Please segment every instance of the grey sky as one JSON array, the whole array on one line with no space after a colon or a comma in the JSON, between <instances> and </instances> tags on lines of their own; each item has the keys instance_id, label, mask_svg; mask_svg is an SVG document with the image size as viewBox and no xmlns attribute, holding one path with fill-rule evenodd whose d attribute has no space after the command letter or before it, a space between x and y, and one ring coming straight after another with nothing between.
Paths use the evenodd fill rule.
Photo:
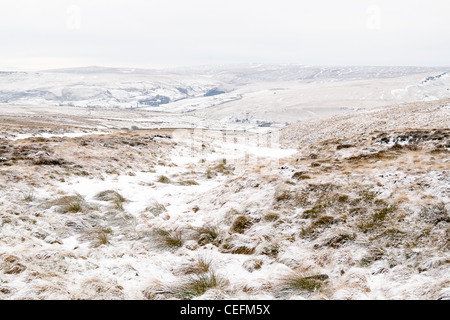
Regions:
<instances>
[{"instance_id":1,"label":"grey sky","mask_svg":"<svg viewBox=\"0 0 450 320\"><path fill-rule=\"evenodd\" d=\"M450 66L450 0L371 0L318 0L314 1L282 0L273 1L261 0L75 0L16 0L0 2L0 70L33 69L90 65L144 67L202 64L248 63L289 63L335 65L393 65Z\"/></svg>"}]
</instances>

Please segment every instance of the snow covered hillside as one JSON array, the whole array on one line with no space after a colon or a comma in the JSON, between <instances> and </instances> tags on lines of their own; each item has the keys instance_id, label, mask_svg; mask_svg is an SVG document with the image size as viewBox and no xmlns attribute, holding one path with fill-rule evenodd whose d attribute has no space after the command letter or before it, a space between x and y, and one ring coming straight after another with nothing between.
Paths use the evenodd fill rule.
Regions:
<instances>
[{"instance_id":1,"label":"snow covered hillside","mask_svg":"<svg viewBox=\"0 0 450 320\"><path fill-rule=\"evenodd\" d=\"M198 67L158 70L92 67L69 69L50 70L39 72L0 72L0 102L8 105L43 106L138 109L156 112L184 113L229 125L239 125L246 128L259 127L280 127L301 120L351 112L355 110L406 102L441 99L450 97L450 70L445 68L387 67L338 67L290 65L238 65L218 67Z\"/></svg>"},{"instance_id":2,"label":"snow covered hillside","mask_svg":"<svg viewBox=\"0 0 450 320\"><path fill-rule=\"evenodd\" d=\"M401 103L299 122L282 129L254 132L231 130L130 128L143 116L136 110L83 111L77 108L67 113L50 108L2 106L0 137L0 299L450 299L450 169L450 98L436 101ZM225 72L222 76L230 83L237 80ZM445 75L421 85L445 80ZM166 114L166 120L183 120Z\"/></svg>"}]
</instances>

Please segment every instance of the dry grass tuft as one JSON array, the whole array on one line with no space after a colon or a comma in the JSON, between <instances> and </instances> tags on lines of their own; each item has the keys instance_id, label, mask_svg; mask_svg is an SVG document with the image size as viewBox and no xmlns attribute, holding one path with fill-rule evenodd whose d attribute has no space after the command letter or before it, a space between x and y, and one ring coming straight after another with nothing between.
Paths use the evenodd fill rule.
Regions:
<instances>
[{"instance_id":1,"label":"dry grass tuft","mask_svg":"<svg viewBox=\"0 0 450 320\"><path fill-rule=\"evenodd\" d=\"M172 231L167 231L162 229L158 229L154 231L154 232L157 238L157 243L158 243L160 247L172 249L176 249L182 247L184 243L184 241L182 233L180 230Z\"/></svg>"},{"instance_id":2,"label":"dry grass tuft","mask_svg":"<svg viewBox=\"0 0 450 320\"><path fill-rule=\"evenodd\" d=\"M157 182L167 184L171 183L171 180L167 177L163 175L161 175L157 180Z\"/></svg>"},{"instance_id":3,"label":"dry grass tuft","mask_svg":"<svg viewBox=\"0 0 450 320\"><path fill-rule=\"evenodd\" d=\"M209 272L198 274L193 274L189 275L177 283L171 284L165 284L159 281L157 281L151 286L146 289L143 293L145 297L150 300L159 299L165 299L172 298L184 300L189 300L201 296L209 290L214 288L219 289L223 288L229 284L229 281L218 275L213 271L207 271Z\"/></svg>"},{"instance_id":4,"label":"dry grass tuft","mask_svg":"<svg viewBox=\"0 0 450 320\"><path fill-rule=\"evenodd\" d=\"M251 227L253 223L252 222L250 219L245 216L241 215L241 216L236 217L231 226L230 229L231 232L240 233L244 233L247 229Z\"/></svg>"},{"instance_id":5,"label":"dry grass tuft","mask_svg":"<svg viewBox=\"0 0 450 320\"><path fill-rule=\"evenodd\" d=\"M210 225L206 225L202 227L201 227L196 230L196 236L198 244L202 246L211 243L215 245L219 245L221 241L219 235L220 235L220 231L218 227L216 226Z\"/></svg>"},{"instance_id":6,"label":"dry grass tuft","mask_svg":"<svg viewBox=\"0 0 450 320\"><path fill-rule=\"evenodd\" d=\"M114 190L104 190L106 191L99 192L95 197L96 200L112 202L120 202L122 203L127 201L120 193Z\"/></svg>"},{"instance_id":7,"label":"dry grass tuft","mask_svg":"<svg viewBox=\"0 0 450 320\"><path fill-rule=\"evenodd\" d=\"M204 256L199 256L195 261L187 266L186 266L181 270L183 274L188 275L196 274L198 275L200 274L209 272L211 270L212 260Z\"/></svg>"},{"instance_id":8,"label":"dry grass tuft","mask_svg":"<svg viewBox=\"0 0 450 320\"><path fill-rule=\"evenodd\" d=\"M84 212L90 210L90 208L83 197L79 194L75 194L77 195L69 196L64 196L59 198L55 200L50 204L53 206L59 206L58 211L61 213L77 213Z\"/></svg>"},{"instance_id":9,"label":"dry grass tuft","mask_svg":"<svg viewBox=\"0 0 450 320\"><path fill-rule=\"evenodd\" d=\"M293 273L283 278L279 286L282 292L293 293L297 292L298 293L313 293L321 290L324 284L327 280L329 278L328 275L322 274L310 276L306 276L302 274L297 273Z\"/></svg>"}]
</instances>

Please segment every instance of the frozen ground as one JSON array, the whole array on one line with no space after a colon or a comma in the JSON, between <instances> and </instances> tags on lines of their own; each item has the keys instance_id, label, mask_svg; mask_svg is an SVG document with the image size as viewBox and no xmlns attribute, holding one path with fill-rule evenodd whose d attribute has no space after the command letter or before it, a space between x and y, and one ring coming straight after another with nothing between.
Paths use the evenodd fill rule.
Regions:
<instances>
[{"instance_id":1,"label":"frozen ground","mask_svg":"<svg viewBox=\"0 0 450 320\"><path fill-rule=\"evenodd\" d=\"M155 71L98 69L62 70L34 74L1 74L10 93L22 85L25 95L0 105L0 299L431 299L450 299L450 130L450 100L447 95L448 78L444 71L412 68L325 68L256 65L232 69L176 69L170 74ZM128 74L132 74L130 88L145 84L148 95L138 99L149 99L152 93L146 79L158 79L158 90L191 85L190 97L164 106L132 109L57 105L51 105L49 97L75 97L73 74L78 77L77 94L84 95L86 87L117 83L117 91L109 90L108 99L122 90ZM41 100L30 102L43 87L55 96L39 94ZM204 97L205 89L226 91L222 94ZM190 111L182 109L194 101L201 103ZM240 100L223 102L234 95Z\"/></svg>"},{"instance_id":2,"label":"frozen ground","mask_svg":"<svg viewBox=\"0 0 450 320\"><path fill-rule=\"evenodd\" d=\"M392 110L387 108L315 121L315 131L299 125L287 127L279 138L275 132L256 133L210 130L121 130L108 128L109 132L94 131L72 136L63 132L80 132L66 124L49 126L45 117L27 119L32 126L9 119L2 135L15 138L0 139L0 213L0 294L2 299L387 299L449 299L449 228L450 162L449 100L416 104L397 105L395 109L401 117L389 117ZM21 130L26 134L48 132L28 138L13 134Z\"/></svg>"}]
</instances>

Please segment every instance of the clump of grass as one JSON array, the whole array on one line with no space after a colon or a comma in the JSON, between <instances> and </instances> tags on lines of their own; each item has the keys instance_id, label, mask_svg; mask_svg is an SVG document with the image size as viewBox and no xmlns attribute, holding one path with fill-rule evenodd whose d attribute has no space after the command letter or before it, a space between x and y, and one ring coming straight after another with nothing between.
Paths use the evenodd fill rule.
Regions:
<instances>
[{"instance_id":1,"label":"clump of grass","mask_svg":"<svg viewBox=\"0 0 450 320\"><path fill-rule=\"evenodd\" d=\"M356 234L352 233L353 234L347 233L341 233L343 234L338 234L329 239L323 243L323 246L326 246L337 249L349 242L353 241L356 237Z\"/></svg>"},{"instance_id":2,"label":"clump of grass","mask_svg":"<svg viewBox=\"0 0 450 320\"><path fill-rule=\"evenodd\" d=\"M310 209L306 210L303 212L302 217L304 219L313 219L318 217L323 211L325 207L324 205L320 204L319 204Z\"/></svg>"},{"instance_id":3,"label":"clump of grass","mask_svg":"<svg viewBox=\"0 0 450 320\"><path fill-rule=\"evenodd\" d=\"M123 202L119 200L116 199L114 202L114 206L117 210L122 211L124 211L125 210L123 204Z\"/></svg>"},{"instance_id":4,"label":"clump of grass","mask_svg":"<svg viewBox=\"0 0 450 320\"><path fill-rule=\"evenodd\" d=\"M224 244L223 244L220 250L221 252L226 253L236 254L243 255L252 255L256 252L256 248L251 246L245 245L234 245L230 243L226 243Z\"/></svg>"},{"instance_id":5,"label":"clump of grass","mask_svg":"<svg viewBox=\"0 0 450 320\"><path fill-rule=\"evenodd\" d=\"M441 154L450 153L450 148L449 146L439 145L441 146L436 146L432 151L431 149L430 154L434 154L433 155L437 154Z\"/></svg>"},{"instance_id":6,"label":"clump of grass","mask_svg":"<svg viewBox=\"0 0 450 320\"><path fill-rule=\"evenodd\" d=\"M304 172L300 172L302 171L298 172L295 172L291 178L293 179L300 180L304 180L311 179L311 177Z\"/></svg>"},{"instance_id":7,"label":"clump of grass","mask_svg":"<svg viewBox=\"0 0 450 320\"><path fill-rule=\"evenodd\" d=\"M105 201L111 201L116 202L114 201L120 202L122 203L127 201L121 194L114 190L104 190L106 191L99 192L95 197L96 200Z\"/></svg>"},{"instance_id":8,"label":"clump of grass","mask_svg":"<svg viewBox=\"0 0 450 320\"><path fill-rule=\"evenodd\" d=\"M89 173L87 171L81 170L83 171L78 171L74 172L74 175L81 176L89 176Z\"/></svg>"},{"instance_id":9,"label":"clump of grass","mask_svg":"<svg viewBox=\"0 0 450 320\"><path fill-rule=\"evenodd\" d=\"M396 208L397 207L390 205L392 206L387 206L380 209L378 209L371 215L369 219L362 220L358 225L358 227L361 231L366 232L367 232L383 225L384 222L389 214L395 212Z\"/></svg>"},{"instance_id":10,"label":"clump of grass","mask_svg":"<svg viewBox=\"0 0 450 320\"><path fill-rule=\"evenodd\" d=\"M380 260L383 258L386 252L385 251L383 248L371 248L367 254L360 260L360 266L362 267L366 267L370 266L373 262Z\"/></svg>"},{"instance_id":11,"label":"clump of grass","mask_svg":"<svg viewBox=\"0 0 450 320\"><path fill-rule=\"evenodd\" d=\"M22 193L23 200L26 202L33 202L35 199L35 195L33 191L30 191Z\"/></svg>"},{"instance_id":12,"label":"clump of grass","mask_svg":"<svg viewBox=\"0 0 450 320\"><path fill-rule=\"evenodd\" d=\"M156 201L154 201L152 205L148 207L147 207L146 211L147 210L153 214L155 216L157 216L164 212L168 211L167 210L165 206Z\"/></svg>"},{"instance_id":13,"label":"clump of grass","mask_svg":"<svg viewBox=\"0 0 450 320\"><path fill-rule=\"evenodd\" d=\"M385 230L381 233L379 235L375 236L373 240L383 238L387 241L385 241L385 246L388 247L393 246L397 246L403 242L404 244L405 236L405 232L402 231L396 228L390 228L386 230Z\"/></svg>"},{"instance_id":14,"label":"clump of grass","mask_svg":"<svg viewBox=\"0 0 450 320\"><path fill-rule=\"evenodd\" d=\"M111 175L120 175L120 172L116 169L108 169L104 171L106 172L104 173Z\"/></svg>"},{"instance_id":15,"label":"clump of grass","mask_svg":"<svg viewBox=\"0 0 450 320\"><path fill-rule=\"evenodd\" d=\"M92 247L96 248L103 245L107 245L110 244L110 240L109 242L110 237L113 232L111 228L102 227L98 227L90 230L86 232L85 239L91 241L91 243Z\"/></svg>"},{"instance_id":16,"label":"clump of grass","mask_svg":"<svg viewBox=\"0 0 450 320\"><path fill-rule=\"evenodd\" d=\"M252 226L252 222L245 216L241 215L241 216L236 217L231 226L230 229L231 232L242 233L246 232L244 231L246 230Z\"/></svg>"},{"instance_id":17,"label":"clump of grass","mask_svg":"<svg viewBox=\"0 0 450 320\"><path fill-rule=\"evenodd\" d=\"M211 169L207 169L206 173L205 174L205 175L207 179L211 179L215 176L215 172L214 174Z\"/></svg>"},{"instance_id":18,"label":"clump of grass","mask_svg":"<svg viewBox=\"0 0 450 320\"><path fill-rule=\"evenodd\" d=\"M76 213L83 212L87 209L87 205L85 200L84 199L80 194L77 194L73 196L64 196L53 201L52 204L60 207L59 211L62 213Z\"/></svg>"},{"instance_id":19,"label":"clump of grass","mask_svg":"<svg viewBox=\"0 0 450 320\"><path fill-rule=\"evenodd\" d=\"M179 185L186 186L198 185L198 183L194 180L191 179L187 180L183 180L178 182Z\"/></svg>"},{"instance_id":20,"label":"clump of grass","mask_svg":"<svg viewBox=\"0 0 450 320\"><path fill-rule=\"evenodd\" d=\"M109 244L109 242L108 235L105 233L100 233L100 235L99 233L97 237L98 241L99 246L100 245L104 245Z\"/></svg>"},{"instance_id":21,"label":"clump of grass","mask_svg":"<svg viewBox=\"0 0 450 320\"><path fill-rule=\"evenodd\" d=\"M18 274L24 271L25 271L26 267L18 261L21 261L19 260L20 259L14 256L10 255L3 258L3 262L0 266L0 270L1 268L5 274Z\"/></svg>"},{"instance_id":22,"label":"clump of grass","mask_svg":"<svg viewBox=\"0 0 450 320\"><path fill-rule=\"evenodd\" d=\"M279 219L279 215L275 213L269 213L267 214L263 217L264 221L269 222L273 222L278 220Z\"/></svg>"},{"instance_id":23,"label":"clump of grass","mask_svg":"<svg viewBox=\"0 0 450 320\"><path fill-rule=\"evenodd\" d=\"M123 197L120 193L114 190L104 190L106 191L99 192L95 197L96 200L112 202L115 208L120 211L124 211L123 203L127 202L127 199Z\"/></svg>"},{"instance_id":24,"label":"clump of grass","mask_svg":"<svg viewBox=\"0 0 450 320\"><path fill-rule=\"evenodd\" d=\"M157 182L167 184L168 184L172 181L169 178L163 175L161 175L157 180Z\"/></svg>"},{"instance_id":25,"label":"clump of grass","mask_svg":"<svg viewBox=\"0 0 450 320\"><path fill-rule=\"evenodd\" d=\"M36 165L40 165L57 166L61 166L68 163L63 159L57 158L48 157L48 156L46 157L40 157L37 159L33 160L33 164Z\"/></svg>"},{"instance_id":26,"label":"clump of grass","mask_svg":"<svg viewBox=\"0 0 450 320\"><path fill-rule=\"evenodd\" d=\"M369 203L375 200L376 198L376 193L372 191L367 190L363 190L359 192L360 199L365 202L369 202Z\"/></svg>"},{"instance_id":27,"label":"clump of grass","mask_svg":"<svg viewBox=\"0 0 450 320\"><path fill-rule=\"evenodd\" d=\"M381 222L385 220L388 214L394 211L394 208L392 207L385 207L375 213L372 217L374 222L377 223Z\"/></svg>"},{"instance_id":28,"label":"clump of grass","mask_svg":"<svg viewBox=\"0 0 450 320\"><path fill-rule=\"evenodd\" d=\"M177 287L171 289L173 295L179 298L187 300L200 296L207 292L209 289L226 286L228 282L223 278L219 276L214 272L210 272L197 275L189 276L187 280L183 283Z\"/></svg>"},{"instance_id":29,"label":"clump of grass","mask_svg":"<svg viewBox=\"0 0 450 320\"><path fill-rule=\"evenodd\" d=\"M338 146L337 144L336 150L346 149L347 148L351 148L355 146L351 144L339 144Z\"/></svg>"},{"instance_id":30,"label":"clump of grass","mask_svg":"<svg viewBox=\"0 0 450 320\"><path fill-rule=\"evenodd\" d=\"M270 257L275 257L279 254L280 248L280 247L277 243L273 243L266 246L263 248L261 253Z\"/></svg>"},{"instance_id":31,"label":"clump of grass","mask_svg":"<svg viewBox=\"0 0 450 320\"><path fill-rule=\"evenodd\" d=\"M96 247L98 247L102 245L107 245L110 243L109 239L109 235L111 232L111 230L100 230L95 234L94 239L93 246Z\"/></svg>"},{"instance_id":32,"label":"clump of grass","mask_svg":"<svg viewBox=\"0 0 450 320\"><path fill-rule=\"evenodd\" d=\"M234 169L234 167L227 165L227 160L225 159L220 160L215 166L211 167L206 170L205 175L207 179L211 179L215 177L220 173L224 175L228 175L231 174Z\"/></svg>"},{"instance_id":33,"label":"clump of grass","mask_svg":"<svg viewBox=\"0 0 450 320\"><path fill-rule=\"evenodd\" d=\"M261 259L250 258L244 262L242 266L248 271L251 272L261 269L264 263L263 262Z\"/></svg>"},{"instance_id":34,"label":"clump of grass","mask_svg":"<svg viewBox=\"0 0 450 320\"><path fill-rule=\"evenodd\" d=\"M75 213L82 212L83 210L82 206L79 202L75 202L70 204L66 207L66 212Z\"/></svg>"},{"instance_id":35,"label":"clump of grass","mask_svg":"<svg viewBox=\"0 0 450 320\"><path fill-rule=\"evenodd\" d=\"M314 221L313 225L317 227L322 226L327 226L331 224L335 223L335 219L333 217L329 216L322 216Z\"/></svg>"},{"instance_id":36,"label":"clump of grass","mask_svg":"<svg viewBox=\"0 0 450 320\"><path fill-rule=\"evenodd\" d=\"M205 225L205 226L198 228L196 232L198 240L197 239L198 244L202 246L211 243L216 245L220 244L219 235L219 228L216 226L209 225Z\"/></svg>"},{"instance_id":37,"label":"clump of grass","mask_svg":"<svg viewBox=\"0 0 450 320\"><path fill-rule=\"evenodd\" d=\"M301 274L296 273L292 273L283 279L280 286L282 291L292 292L309 293L317 292L323 287L324 283L328 278L328 276L323 274L319 275L309 276L305 276Z\"/></svg>"},{"instance_id":38,"label":"clump of grass","mask_svg":"<svg viewBox=\"0 0 450 320\"><path fill-rule=\"evenodd\" d=\"M227 166L227 159L223 158L225 159L220 160L219 162L214 168L215 171L223 174L226 175L230 174L230 173L235 169L230 166Z\"/></svg>"},{"instance_id":39,"label":"clump of grass","mask_svg":"<svg viewBox=\"0 0 450 320\"><path fill-rule=\"evenodd\" d=\"M367 162L372 163L381 160L395 159L397 156L396 154L387 150L383 150L373 153L366 154L362 154L355 156L353 156L346 159L350 162L356 163L365 162Z\"/></svg>"},{"instance_id":40,"label":"clump of grass","mask_svg":"<svg viewBox=\"0 0 450 320\"><path fill-rule=\"evenodd\" d=\"M316 219L307 227L302 229L301 232L301 236L304 237L312 237L318 234L321 229L330 227L333 224L337 222L333 217L329 216L323 216Z\"/></svg>"},{"instance_id":41,"label":"clump of grass","mask_svg":"<svg viewBox=\"0 0 450 320\"><path fill-rule=\"evenodd\" d=\"M348 202L349 198L349 196L347 195L339 195L337 199L338 202L343 203Z\"/></svg>"},{"instance_id":42,"label":"clump of grass","mask_svg":"<svg viewBox=\"0 0 450 320\"><path fill-rule=\"evenodd\" d=\"M209 272L211 268L212 261L203 256L199 256L195 262L194 263L187 266L182 270L184 274L188 275L193 274L200 274Z\"/></svg>"},{"instance_id":43,"label":"clump of grass","mask_svg":"<svg viewBox=\"0 0 450 320\"><path fill-rule=\"evenodd\" d=\"M160 229L156 229L155 233L159 239L159 244L163 246L164 247L173 248L171 249L183 247L184 242L182 232L178 230L176 231L168 231Z\"/></svg>"},{"instance_id":44,"label":"clump of grass","mask_svg":"<svg viewBox=\"0 0 450 320\"><path fill-rule=\"evenodd\" d=\"M188 276L181 282L170 285L165 285L160 282L158 282L143 292L147 299L154 299L160 296L165 298L170 297L185 300L189 300L202 295L211 289L225 287L229 282L225 279L219 276L213 271L207 271L209 272L198 274L193 274Z\"/></svg>"},{"instance_id":45,"label":"clump of grass","mask_svg":"<svg viewBox=\"0 0 450 320\"><path fill-rule=\"evenodd\" d=\"M293 198L293 197L290 191L288 190L280 190L275 193L275 197L274 198L275 202L280 202L289 200Z\"/></svg>"}]
</instances>

